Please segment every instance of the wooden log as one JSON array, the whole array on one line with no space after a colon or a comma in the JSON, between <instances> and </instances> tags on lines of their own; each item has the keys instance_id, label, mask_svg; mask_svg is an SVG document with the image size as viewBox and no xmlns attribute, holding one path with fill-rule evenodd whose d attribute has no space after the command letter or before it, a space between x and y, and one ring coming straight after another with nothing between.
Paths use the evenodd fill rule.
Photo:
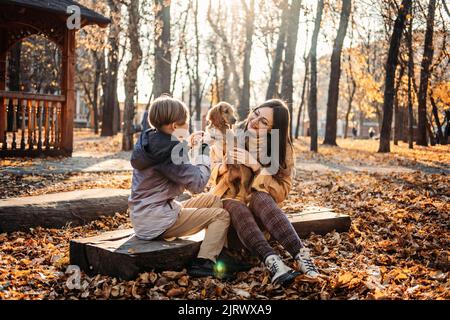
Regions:
<instances>
[{"instance_id":1,"label":"wooden log","mask_svg":"<svg viewBox=\"0 0 450 320\"><path fill-rule=\"evenodd\" d=\"M132 229L109 232L90 238L72 240L70 244L70 263L77 266L90 275L100 274L112 276L128 280L135 279L139 273L151 271L180 270L185 267L196 255L199 249L204 233L200 233L193 236L169 242L161 240L147 241L137 240ZM350 225L350 217L336 213L329 209L323 208L310 208L299 214L288 215L296 231L303 237L313 232L317 234L325 234L334 230L341 232L349 231ZM228 237L230 249L237 250L243 248L234 230L231 228Z\"/></svg>"},{"instance_id":2,"label":"wooden log","mask_svg":"<svg viewBox=\"0 0 450 320\"><path fill-rule=\"evenodd\" d=\"M296 214L288 214L289 219L293 225L298 234L302 238L307 237L312 233L324 235L333 231L340 232L346 232L350 229L351 223L350 216L334 212L331 210L326 208L310 207L303 212Z\"/></svg>"},{"instance_id":3,"label":"wooden log","mask_svg":"<svg viewBox=\"0 0 450 320\"><path fill-rule=\"evenodd\" d=\"M19 198L0 200L0 232L26 231L30 228L38 227L53 228L60 228L64 227L69 223L73 226L83 225L102 216L112 216L118 212L126 212L128 205L128 198L130 191L121 189L90 189L86 190L50 194L39 196Z\"/></svg>"},{"instance_id":4,"label":"wooden log","mask_svg":"<svg viewBox=\"0 0 450 320\"><path fill-rule=\"evenodd\" d=\"M129 280L136 278L138 274L152 270L162 271L163 270L181 270L198 252L200 247L201 241L184 240L178 239L170 242L162 240L144 241L136 238L132 229L108 232L96 237L74 240L70 241L70 263L78 266L89 275L102 274Z\"/></svg>"}]
</instances>

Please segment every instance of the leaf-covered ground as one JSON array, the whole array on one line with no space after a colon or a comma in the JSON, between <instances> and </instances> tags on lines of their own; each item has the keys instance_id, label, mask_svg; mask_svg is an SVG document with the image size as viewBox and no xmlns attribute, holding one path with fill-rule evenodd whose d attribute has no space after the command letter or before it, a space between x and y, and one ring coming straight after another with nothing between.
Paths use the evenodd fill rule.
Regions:
<instances>
[{"instance_id":1,"label":"leaf-covered ground","mask_svg":"<svg viewBox=\"0 0 450 320\"><path fill-rule=\"evenodd\" d=\"M321 163L357 164L373 166L402 166L415 169L409 173L359 172L327 172L302 170L299 166L292 192L284 208L288 212L296 212L308 205L319 205L333 208L352 217L352 227L348 233L331 233L325 236L312 235L303 241L311 250L319 269L329 278L315 282L301 276L288 290L271 285L269 274L262 266L254 268L249 273L240 273L235 281L228 283L209 278L192 279L183 272L168 271L161 273L146 272L131 282L104 276L89 277L83 274L79 283L72 282L74 269L68 268L69 259L68 254L70 239L95 235L106 231L130 227L127 212L117 213L115 217L102 219L82 227L59 229L35 229L25 232L0 235L0 299L167 299L176 298L199 299L450 299L449 255L450 241L450 180L447 172L450 161L450 147L417 148L411 152L404 143L394 149L391 155L376 154L377 141L339 141L340 148L322 147L318 156L307 152L307 141L301 139L296 146L298 158ZM130 188L130 174L62 174L42 177L38 175L13 176L0 173L1 197L33 195L59 191L98 187ZM103 139L100 144L96 139L78 146L94 152L99 148L113 149L120 147L119 139ZM280 248L274 244L290 265L295 262ZM17 160L7 159L9 165ZM434 168L433 173L427 171L430 167Z\"/></svg>"}]
</instances>

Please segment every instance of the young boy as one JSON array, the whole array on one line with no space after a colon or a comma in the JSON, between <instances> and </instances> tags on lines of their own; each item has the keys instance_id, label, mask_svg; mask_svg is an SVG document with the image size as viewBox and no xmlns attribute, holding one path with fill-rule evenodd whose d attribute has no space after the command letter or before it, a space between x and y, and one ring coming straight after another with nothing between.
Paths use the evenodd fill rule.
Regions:
<instances>
[{"instance_id":1,"label":"young boy","mask_svg":"<svg viewBox=\"0 0 450 320\"><path fill-rule=\"evenodd\" d=\"M162 96L154 101L150 108L148 119L153 128L143 132L134 149L131 161L133 168L132 191L129 202L132 223L137 237L144 240L151 240L157 238L165 239L193 235L206 228L205 237L198 254L198 258L191 264L188 271L191 276L217 276L221 278L232 278L231 274L223 273L218 275L215 266L216 260L225 244L230 221L228 213L223 207L220 199L212 195L205 195L180 203L173 199L182 194L186 189L192 193L202 193L210 177L210 163L208 146L204 143L194 147L191 151L190 163L178 164L174 157L181 154L173 149L181 143L174 135L175 131L188 129L188 111L186 106L179 100L166 96Z\"/></svg>"}]
</instances>

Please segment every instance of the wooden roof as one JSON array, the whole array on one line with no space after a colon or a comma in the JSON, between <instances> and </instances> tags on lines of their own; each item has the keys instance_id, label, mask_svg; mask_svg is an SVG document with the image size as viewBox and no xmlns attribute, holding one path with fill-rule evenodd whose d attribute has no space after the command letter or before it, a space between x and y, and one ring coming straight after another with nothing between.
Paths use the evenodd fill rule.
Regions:
<instances>
[{"instance_id":1,"label":"wooden roof","mask_svg":"<svg viewBox=\"0 0 450 320\"><path fill-rule=\"evenodd\" d=\"M69 16L70 14L67 13L67 7L75 5L79 7L81 12L82 19L84 20L84 25L91 24L96 24L104 27L110 23L110 19L109 19L98 13L74 1L70 0L0 0L0 4L8 4L23 7L49 12L61 15Z\"/></svg>"}]
</instances>

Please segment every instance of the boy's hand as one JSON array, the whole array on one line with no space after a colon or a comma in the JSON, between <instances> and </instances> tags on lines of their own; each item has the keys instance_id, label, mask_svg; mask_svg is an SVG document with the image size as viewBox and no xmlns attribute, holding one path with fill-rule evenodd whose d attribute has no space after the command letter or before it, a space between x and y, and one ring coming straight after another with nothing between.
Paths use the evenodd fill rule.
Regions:
<instances>
[{"instance_id":1,"label":"boy's hand","mask_svg":"<svg viewBox=\"0 0 450 320\"><path fill-rule=\"evenodd\" d=\"M199 131L192 134L188 139L188 143L191 148L202 145L202 144L207 143L205 144L210 144L211 140L211 138L209 134L203 131Z\"/></svg>"},{"instance_id":2,"label":"boy's hand","mask_svg":"<svg viewBox=\"0 0 450 320\"><path fill-rule=\"evenodd\" d=\"M188 143L189 147L193 148L194 147L202 144L203 136L204 132L200 131L192 134L188 137Z\"/></svg>"}]
</instances>

